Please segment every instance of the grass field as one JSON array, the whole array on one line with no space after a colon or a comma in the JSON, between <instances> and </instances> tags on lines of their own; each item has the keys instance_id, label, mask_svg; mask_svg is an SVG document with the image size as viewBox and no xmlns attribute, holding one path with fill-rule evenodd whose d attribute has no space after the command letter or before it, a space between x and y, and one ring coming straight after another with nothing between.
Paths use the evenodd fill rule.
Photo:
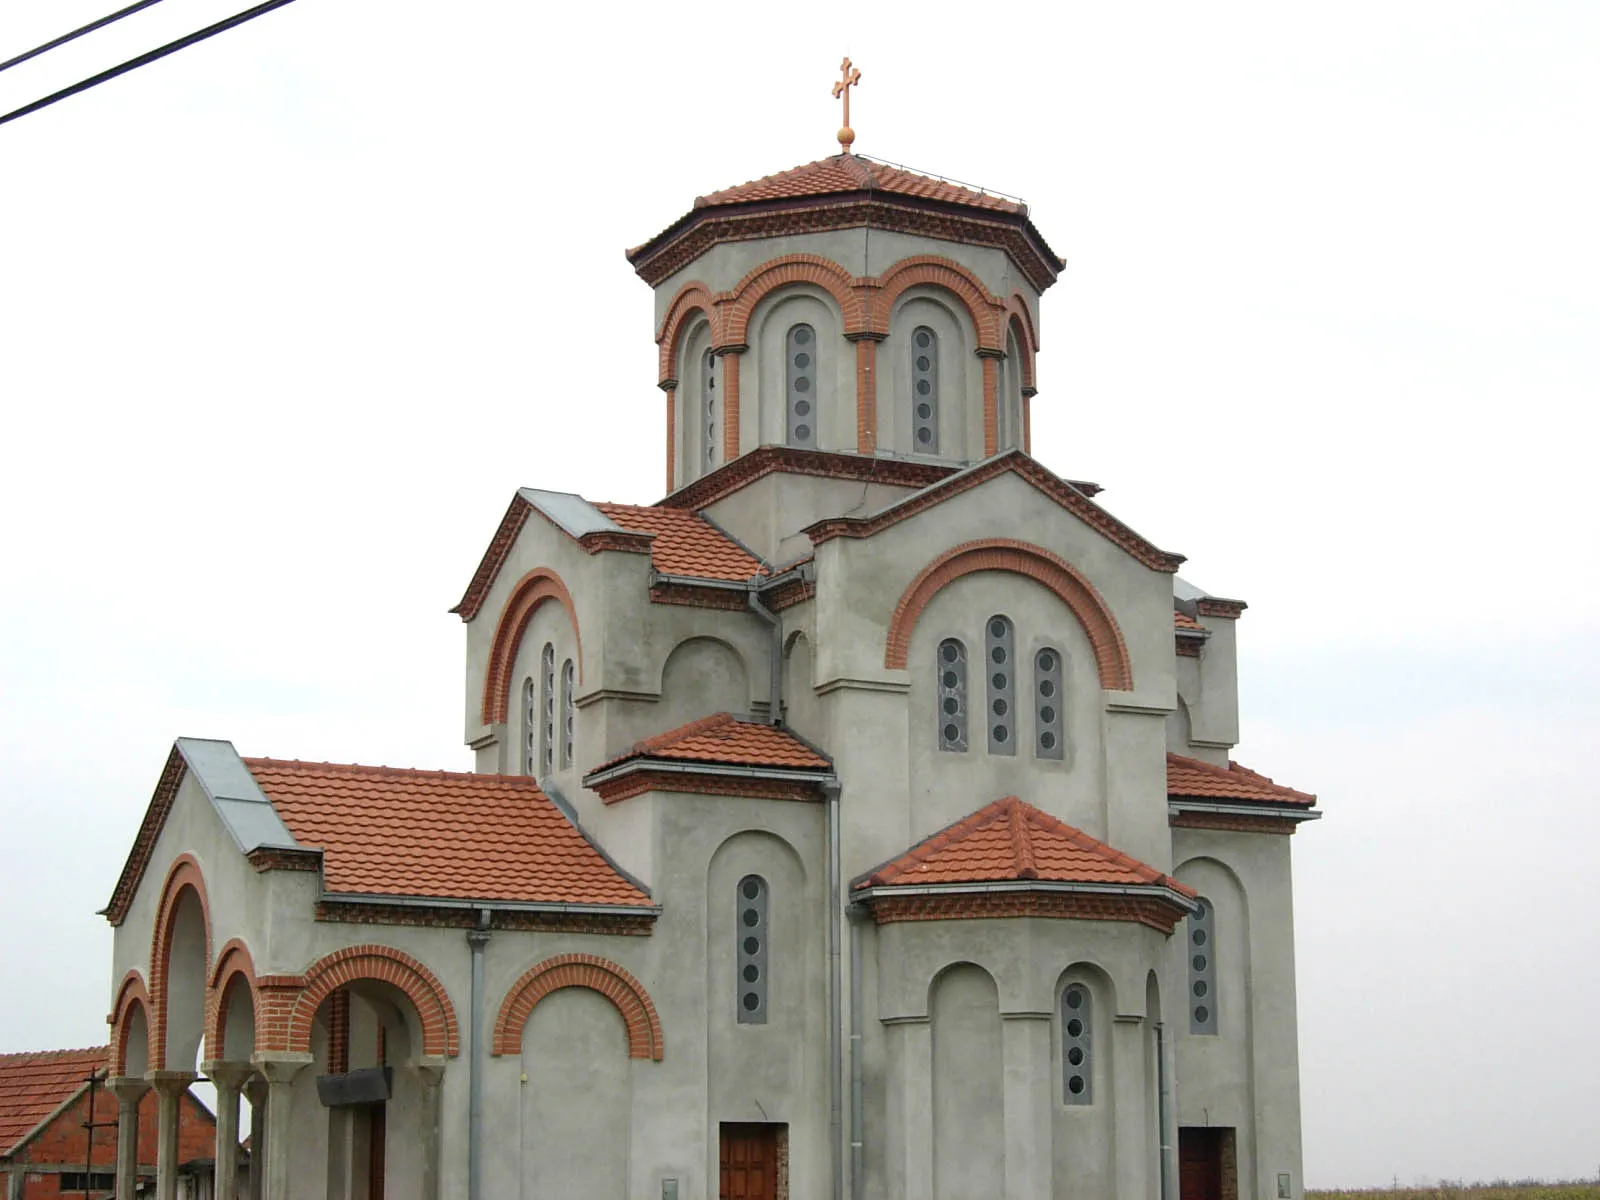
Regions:
<instances>
[{"instance_id":1,"label":"grass field","mask_svg":"<svg viewBox=\"0 0 1600 1200\"><path fill-rule=\"evenodd\" d=\"M1600 1182L1502 1182L1471 1184L1455 1182L1443 1182L1434 1187L1416 1188L1345 1190L1307 1190L1307 1200L1600 1200Z\"/></svg>"}]
</instances>

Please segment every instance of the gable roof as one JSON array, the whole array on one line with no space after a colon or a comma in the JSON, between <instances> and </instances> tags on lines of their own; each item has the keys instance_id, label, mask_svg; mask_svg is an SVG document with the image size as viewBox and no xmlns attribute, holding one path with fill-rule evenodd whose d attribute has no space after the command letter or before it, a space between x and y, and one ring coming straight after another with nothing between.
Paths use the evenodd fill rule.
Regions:
<instances>
[{"instance_id":1,"label":"gable roof","mask_svg":"<svg viewBox=\"0 0 1600 1200\"><path fill-rule=\"evenodd\" d=\"M1231 761L1224 767L1170 752L1167 756L1168 799L1177 800L1192 799L1244 803L1290 804L1309 808L1316 803L1317 796L1277 784L1269 778Z\"/></svg>"},{"instance_id":2,"label":"gable roof","mask_svg":"<svg viewBox=\"0 0 1600 1200\"><path fill-rule=\"evenodd\" d=\"M990 804L928 838L855 883L856 889L925 885L1027 881L1145 888L1162 887L1192 899L1196 893L1171 877L1014 797L1006 797Z\"/></svg>"},{"instance_id":3,"label":"gable roof","mask_svg":"<svg viewBox=\"0 0 1600 1200\"><path fill-rule=\"evenodd\" d=\"M661 574L739 582L770 573L769 568L755 555L697 513L667 508L598 503L594 507L626 530L651 536L650 552L653 566Z\"/></svg>"},{"instance_id":4,"label":"gable roof","mask_svg":"<svg viewBox=\"0 0 1600 1200\"><path fill-rule=\"evenodd\" d=\"M764 201L868 191L875 191L1025 216L1028 207L1016 199L979 190L852 153L828 157L696 198L693 206L698 209Z\"/></svg>"},{"instance_id":5,"label":"gable roof","mask_svg":"<svg viewBox=\"0 0 1600 1200\"><path fill-rule=\"evenodd\" d=\"M109 1045L90 1048L6 1054L0 1054L0 1157L11 1155L45 1122L83 1090L92 1070L104 1078L110 1055Z\"/></svg>"},{"instance_id":6,"label":"gable roof","mask_svg":"<svg viewBox=\"0 0 1600 1200\"><path fill-rule=\"evenodd\" d=\"M831 772L832 762L786 728L718 713L637 742L628 752L603 764L588 775L589 780L631 761L645 759L654 761Z\"/></svg>"},{"instance_id":7,"label":"gable roof","mask_svg":"<svg viewBox=\"0 0 1600 1200\"><path fill-rule=\"evenodd\" d=\"M324 888L331 897L434 899L521 904L644 907L652 905L644 890L615 867L531 778L252 758L242 760L301 844L321 850Z\"/></svg>"},{"instance_id":8,"label":"gable roof","mask_svg":"<svg viewBox=\"0 0 1600 1200\"><path fill-rule=\"evenodd\" d=\"M1101 507L1071 483L1054 474L1022 450L1011 450L982 461L892 503L877 512L864 516L838 516L815 522L804 530L815 546L838 537L867 538L1002 475L1015 474L1152 570L1175 573L1185 556L1161 550Z\"/></svg>"}]
</instances>

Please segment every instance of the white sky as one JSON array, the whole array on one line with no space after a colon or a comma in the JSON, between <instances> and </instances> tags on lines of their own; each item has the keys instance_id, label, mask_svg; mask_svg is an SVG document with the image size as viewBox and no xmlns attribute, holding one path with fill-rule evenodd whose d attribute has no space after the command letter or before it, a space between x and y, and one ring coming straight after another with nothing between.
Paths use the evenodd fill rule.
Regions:
<instances>
[{"instance_id":1,"label":"white sky","mask_svg":"<svg viewBox=\"0 0 1600 1200\"><path fill-rule=\"evenodd\" d=\"M468 768L460 740L462 632L449 615L517 484L648 503L664 482L650 297L621 254L686 211L694 195L829 154L839 117L828 91L842 52L864 71L852 108L861 151L1021 195L1068 268L1044 302L1034 453L1059 473L1102 481L1110 510L1189 561L1187 578L1252 604L1240 627L1245 763L1321 796L1328 817L1295 838L1306 1174L1312 1187L1440 1176L1592 1175L1600 1162L1597 881L1600 575L1592 469L1600 384L1600 4L1419 3L756 7L299 3L0 130L0 546L0 1051L101 1041L109 988L104 904L175 735L225 737L250 754ZM0 78L2 111L246 6L246 0L174 0ZM0 11L0 59L118 6L111 0L13 0Z\"/></svg>"}]
</instances>

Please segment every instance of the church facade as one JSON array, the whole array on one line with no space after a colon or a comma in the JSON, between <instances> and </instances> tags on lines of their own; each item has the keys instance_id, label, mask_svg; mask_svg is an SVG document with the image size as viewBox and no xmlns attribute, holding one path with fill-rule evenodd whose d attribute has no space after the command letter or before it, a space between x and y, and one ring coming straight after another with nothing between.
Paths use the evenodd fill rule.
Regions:
<instances>
[{"instance_id":1,"label":"church facade","mask_svg":"<svg viewBox=\"0 0 1600 1200\"><path fill-rule=\"evenodd\" d=\"M881 1198L885 1200L1292 1197L1302 1195L1290 845L1315 800L1229 761L1239 734L1234 639L1245 606L1179 579L1181 561L1111 515L1092 484L1060 478L1029 455L1041 297L1063 266L1020 203L848 153L708 196L628 257L654 295L666 451L664 500L635 507L525 487L515 493L455 611L466 626L464 733L477 769L456 774L242 757L227 741L176 742L106 913L115 928L111 1072L125 1108L154 1087L166 1123L198 1067L219 1089L218 1145L252 1134L253 1190L267 1197ZM176 1153L163 1155L158 1194L172 1196ZM218 1153L218 1195L237 1186Z\"/></svg>"}]
</instances>

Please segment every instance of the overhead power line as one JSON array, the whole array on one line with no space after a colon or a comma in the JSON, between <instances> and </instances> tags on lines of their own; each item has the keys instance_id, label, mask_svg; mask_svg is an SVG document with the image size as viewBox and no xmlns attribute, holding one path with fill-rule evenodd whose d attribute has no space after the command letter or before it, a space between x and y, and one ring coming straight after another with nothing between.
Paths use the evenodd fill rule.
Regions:
<instances>
[{"instance_id":1,"label":"overhead power line","mask_svg":"<svg viewBox=\"0 0 1600 1200\"><path fill-rule=\"evenodd\" d=\"M251 8L164 45L53 93L22 107L0 116L0 125L30 114L62 100L143 66L286 5L293 0L266 0Z\"/></svg>"},{"instance_id":2,"label":"overhead power line","mask_svg":"<svg viewBox=\"0 0 1600 1200\"><path fill-rule=\"evenodd\" d=\"M0 71L3 71L71 41L151 6L161 0L139 0L117 11L0 63Z\"/></svg>"}]
</instances>

